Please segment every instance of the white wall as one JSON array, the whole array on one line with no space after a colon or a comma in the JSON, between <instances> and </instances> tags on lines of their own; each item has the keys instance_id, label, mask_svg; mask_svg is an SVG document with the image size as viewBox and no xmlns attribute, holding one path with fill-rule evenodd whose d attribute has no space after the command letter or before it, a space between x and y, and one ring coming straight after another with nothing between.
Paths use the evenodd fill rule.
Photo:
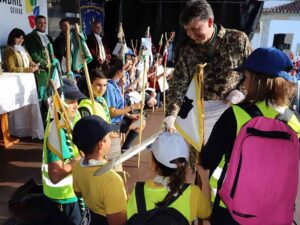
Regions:
<instances>
[{"instance_id":1,"label":"white wall","mask_svg":"<svg viewBox=\"0 0 300 225\"><path fill-rule=\"evenodd\" d=\"M299 44L300 42L300 20L296 21L286 20L272 20L270 24L269 34L268 41L268 47L271 46L272 46L273 42L274 34L285 33L292 33L294 34L293 41L291 47L291 51L295 53L296 51L297 44Z\"/></svg>"},{"instance_id":2,"label":"white wall","mask_svg":"<svg viewBox=\"0 0 300 225\"><path fill-rule=\"evenodd\" d=\"M273 43L274 35L274 34L285 33L290 33L294 34L291 49L295 54L297 49L297 44L300 44L300 16L287 16L286 19L277 19L273 18L273 20L271 15L267 15L269 16L263 16L260 20L260 33L255 33L253 38L251 42L252 42L252 46L254 50L255 49L259 47L271 47Z\"/></svg>"},{"instance_id":3,"label":"white wall","mask_svg":"<svg viewBox=\"0 0 300 225\"><path fill-rule=\"evenodd\" d=\"M14 28L18 28L22 29L26 34L32 31L29 21L28 17L33 15L33 9L30 4L30 0L18 0L12 1L6 0L8 1L0 1L0 46L6 45L9 32ZM36 7L39 7L39 15L43 15L47 18L47 0L36 0Z\"/></svg>"}]
</instances>

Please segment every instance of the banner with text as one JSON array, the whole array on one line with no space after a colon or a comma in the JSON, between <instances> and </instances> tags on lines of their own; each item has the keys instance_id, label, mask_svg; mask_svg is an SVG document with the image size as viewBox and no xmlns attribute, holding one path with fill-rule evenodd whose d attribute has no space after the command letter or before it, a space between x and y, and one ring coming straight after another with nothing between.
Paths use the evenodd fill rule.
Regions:
<instances>
[{"instance_id":1,"label":"banner with text","mask_svg":"<svg viewBox=\"0 0 300 225\"><path fill-rule=\"evenodd\" d=\"M18 28L23 30L26 34L32 31L35 27L35 17L39 15L44 15L47 19L47 1L43 0L0 0L0 26L1 30L0 35L0 46L6 45L7 41L8 35L13 28Z\"/></svg>"}]
</instances>

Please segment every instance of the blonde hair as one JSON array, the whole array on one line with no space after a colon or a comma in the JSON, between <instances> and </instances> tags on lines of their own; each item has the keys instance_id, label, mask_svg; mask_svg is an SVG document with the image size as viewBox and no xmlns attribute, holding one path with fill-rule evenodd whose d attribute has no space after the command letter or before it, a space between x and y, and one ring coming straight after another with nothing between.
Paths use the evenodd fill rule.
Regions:
<instances>
[{"instance_id":1,"label":"blonde hair","mask_svg":"<svg viewBox=\"0 0 300 225\"><path fill-rule=\"evenodd\" d=\"M274 104L278 106L289 106L291 98L294 94L295 88L295 84L288 81L281 77L273 77L269 75L249 71L251 75L249 89L247 90L247 94L245 98L244 102L249 103L255 104L255 103L264 101L268 104L269 103Z\"/></svg>"}]
</instances>

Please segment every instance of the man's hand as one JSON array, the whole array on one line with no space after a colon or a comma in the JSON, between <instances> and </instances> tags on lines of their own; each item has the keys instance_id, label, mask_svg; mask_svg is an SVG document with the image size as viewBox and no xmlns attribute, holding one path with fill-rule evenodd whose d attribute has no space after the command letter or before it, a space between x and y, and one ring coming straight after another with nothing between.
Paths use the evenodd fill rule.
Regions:
<instances>
[{"instance_id":1,"label":"man's hand","mask_svg":"<svg viewBox=\"0 0 300 225\"><path fill-rule=\"evenodd\" d=\"M231 91L224 102L226 103L224 104L229 104L229 105L233 104L237 104L243 101L245 97L245 95L241 92L238 90L235 90Z\"/></svg>"},{"instance_id":2,"label":"man's hand","mask_svg":"<svg viewBox=\"0 0 300 225\"><path fill-rule=\"evenodd\" d=\"M176 116L172 115L167 117L166 117L163 122L163 123L165 130L171 133L177 132L176 127L175 129L175 124Z\"/></svg>"}]
</instances>

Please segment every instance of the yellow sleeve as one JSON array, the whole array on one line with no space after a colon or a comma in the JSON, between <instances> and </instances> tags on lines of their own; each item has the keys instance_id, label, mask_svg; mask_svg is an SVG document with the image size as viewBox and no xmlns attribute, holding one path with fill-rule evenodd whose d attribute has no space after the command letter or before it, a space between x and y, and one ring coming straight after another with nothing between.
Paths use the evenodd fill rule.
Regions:
<instances>
[{"instance_id":1,"label":"yellow sleeve","mask_svg":"<svg viewBox=\"0 0 300 225\"><path fill-rule=\"evenodd\" d=\"M135 194L135 188L130 195L129 198L127 205L127 219L131 218L133 215L137 213L137 208Z\"/></svg>"},{"instance_id":2,"label":"yellow sleeve","mask_svg":"<svg viewBox=\"0 0 300 225\"><path fill-rule=\"evenodd\" d=\"M113 172L112 172L111 176L106 185L103 186L104 206L106 214L112 214L124 211L127 207L127 197L123 181L121 177L117 174Z\"/></svg>"},{"instance_id":3,"label":"yellow sleeve","mask_svg":"<svg viewBox=\"0 0 300 225\"><path fill-rule=\"evenodd\" d=\"M29 68L21 67L16 64L16 57L18 57L14 54L16 54L12 47L7 47L5 51L5 60L6 66L9 72L29 72Z\"/></svg>"},{"instance_id":4,"label":"yellow sleeve","mask_svg":"<svg viewBox=\"0 0 300 225\"><path fill-rule=\"evenodd\" d=\"M191 214L195 213L195 215L191 215L193 219L194 218L199 218L204 219L209 217L212 211L210 202L202 192L199 187L195 185L191 185L191 191L190 200L191 206L190 204ZM196 209L194 210L191 209Z\"/></svg>"},{"instance_id":5,"label":"yellow sleeve","mask_svg":"<svg viewBox=\"0 0 300 225\"><path fill-rule=\"evenodd\" d=\"M78 175L77 177L78 172L77 163L72 170L73 182L73 188L74 192L81 192L77 184Z\"/></svg>"}]
</instances>

